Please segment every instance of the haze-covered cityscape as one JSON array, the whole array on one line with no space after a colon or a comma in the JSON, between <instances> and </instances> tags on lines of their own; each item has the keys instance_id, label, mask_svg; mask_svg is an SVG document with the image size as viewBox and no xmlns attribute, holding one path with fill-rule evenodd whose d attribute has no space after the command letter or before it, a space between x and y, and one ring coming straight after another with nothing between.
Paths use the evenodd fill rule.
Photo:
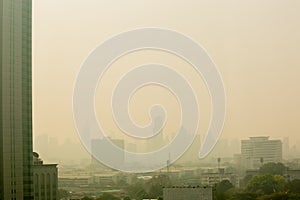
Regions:
<instances>
[{"instance_id":1,"label":"haze-covered cityscape","mask_svg":"<svg viewBox=\"0 0 300 200\"><path fill-rule=\"evenodd\" d=\"M259 170L266 168L272 173L282 166L278 163L282 163L285 167L281 174L289 181L300 179L300 154L298 145L290 145L289 137L279 138L271 138L268 136L254 137L246 138L242 140L234 139L220 139L214 149L206 159L199 160L197 156L201 143L200 139L195 141L187 152L177 161L173 164L156 172L135 174L125 173L110 169L102 164L90 155L81 145L69 139L60 144L57 138L52 138L47 135L40 135L35 138L36 147L39 151L41 155L46 155L42 158L49 163L59 162L59 188L66 193L67 191L72 193L68 197L79 198L84 196L97 197L99 191L109 191L120 196L128 196L127 189L138 183L141 188L136 188L136 194L132 194L136 199L140 198L137 193L143 191L142 195L161 195L163 193L147 192L147 190L151 191L150 183L165 184L156 187L162 186L161 192L163 187L178 187L182 188L186 187L213 186L221 182L225 184L227 180L236 188L240 188L245 187L245 181L251 177L260 174ZM136 149L130 144L126 144L124 140L111 139L124 148ZM247 198L241 195L241 199Z\"/></svg>"},{"instance_id":2,"label":"haze-covered cityscape","mask_svg":"<svg viewBox=\"0 0 300 200\"><path fill-rule=\"evenodd\" d=\"M298 84L300 71L300 1L292 0L241 1L237 0L220 1L216 0L166 0L162 1L120 0L105 1L99 0L82 1L78 0L0 0L0 46L1 77L0 90L0 200L300 200L300 84Z\"/></svg>"}]
</instances>

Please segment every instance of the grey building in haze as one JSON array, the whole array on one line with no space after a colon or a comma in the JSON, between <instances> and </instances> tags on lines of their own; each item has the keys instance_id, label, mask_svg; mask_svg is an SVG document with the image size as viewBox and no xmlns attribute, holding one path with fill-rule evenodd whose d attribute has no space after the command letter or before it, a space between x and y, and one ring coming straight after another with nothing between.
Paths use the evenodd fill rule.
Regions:
<instances>
[{"instance_id":1,"label":"grey building in haze","mask_svg":"<svg viewBox=\"0 0 300 200\"><path fill-rule=\"evenodd\" d=\"M0 200L29 200L33 199L32 144L32 89L31 72L32 68L31 49L31 24L32 0L0 0L0 84L0 176Z\"/></svg>"},{"instance_id":2,"label":"grey building in haze","mask_svg":"<svg viewBox=\"0 0 300 200\"><path fill-rule=\"evenodd\" d=\"M270 162L281 162L282 160L282 144L281 140L269 140L269 137L250 137L250 139L248 140L242 140L241 143L241 161L244 166L245 167L249 169L259 168L262 164Z\"/></svg>"},{"instance_id":3,"label":"grey building in haze","mask_svg":"<svg viewBox=\"0 0 300 200\"><path fill-rule=\"evenodd\" d=\"M124 153L122 154L105 154L102 152L107 152L107 149L109 149L109 144L106 143L105 139L92 139L91 142L92 158L91 165L95 167L105 167L99 160L98 162L98 158L103 157L103 159L108 159L112 157L113 157L120 162L118 163L120 164L124 163L125 159L125 155ZM122 149L126 148L125 147L124 140L120 139L112 139L108 137L106 139L110 140L113 144Z\"/></svg>"}]
</instances>

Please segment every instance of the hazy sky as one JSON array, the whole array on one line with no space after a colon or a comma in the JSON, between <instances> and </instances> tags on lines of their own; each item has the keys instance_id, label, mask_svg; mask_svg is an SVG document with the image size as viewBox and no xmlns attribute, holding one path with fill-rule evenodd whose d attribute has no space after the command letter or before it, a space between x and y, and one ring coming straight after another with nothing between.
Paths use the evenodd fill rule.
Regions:
<instances>
[{"instance_id":1,"label":"hazy sky","mask_svg":"<svg viewBox=\"0 0 300 200\"><path fill-rule=\"evenodd\" d=\"M195 0L165 0L161 1L153 0L62 0L35 0L33 11L33 53L34 135L46 134L63 139L68 138L78 140L73 120L72 107L72 93L77 74L83 61L95 47L113 35L139 27L157 27L173 29L191 37L203 46L219 68L226 89L227 101L227 115L222 137L227 138L244 138L255 135L269 135L275 138L289 136L292 144L300 139L300 84L298 83L300 75L300 0L250 0L246 1L234 0L209 0L205 1ZM208 125L210 113L209 96L200 77L196 77L188 65L174 56L166 53L149 51L134 53L117 61L102 80L107 86L97 91L97 99L106 97L102 105L97 105L98 117L107 119L106 127L108 131L115 132L109 112L109 93L117 76L122 74L132 66L152 61L173 65L188 77L197 90L202 119L199 133L203 135ZM176 114L178 106L173 96L160 88L150 87L141 92L136 94L130 108L135 113L133 117L139 123L147 123L147 107L158 99L146 97L148 93L160 97L161 103L166 105L171 121L167 128L169 132L176 131Z\"/></svg>"}]
</instances>

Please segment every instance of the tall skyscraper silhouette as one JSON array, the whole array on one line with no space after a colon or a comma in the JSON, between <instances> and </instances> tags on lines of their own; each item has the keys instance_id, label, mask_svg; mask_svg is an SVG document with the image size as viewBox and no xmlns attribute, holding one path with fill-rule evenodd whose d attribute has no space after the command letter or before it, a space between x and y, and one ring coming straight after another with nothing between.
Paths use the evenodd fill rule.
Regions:
<instances>
[{"instance_id":1,"label":"tall skyscraper silhouette","mask_svg":"<svg viewBox=\"0 0 300 200\"><path fill-rule=\"evenodd\" d=\"M29 200L33 199L33 174L32 167L33 163L32 159L32 86L31 73L32 69L31 48L31 24L32 0L0 0L0 61L1 65L0 70L0 145L0 200Z\"/></svg>"}]
</instances>

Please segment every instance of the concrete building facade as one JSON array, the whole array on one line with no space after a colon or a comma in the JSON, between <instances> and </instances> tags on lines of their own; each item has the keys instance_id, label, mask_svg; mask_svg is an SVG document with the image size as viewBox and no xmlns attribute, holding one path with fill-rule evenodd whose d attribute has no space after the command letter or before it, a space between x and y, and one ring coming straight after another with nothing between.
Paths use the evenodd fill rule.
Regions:
<instances>
[{"instance_id":1,"label":"concrete building facade","mask_svg":"<svg viewBox=\"0 0 300 200\"><path fill-rule=\"evenodd\" d=\"M250 137L250 139L248 140L242 140L241 143L241 154L240 161L244 168L253 169L258 168L264 164L270 162L282 162L282 144L281 140L269 140L269 137Z\"/></svg>"},{"instance_id":2,"label":"concrete building facade","mask_svg":"<svg viewBox=\"0 0 300 200\"><path fill-rule=\"evenodd\" d=\"M227 180L232 183L235 187L239 187L239 179L238 175L230 173L226 173L222 172L224 173L205 173L201 174L200 179L201 185L204 186L209 186L211 187L225 180Z\"/></svg>"},{"instance_id":3,"label":"concrete building facade","mask_svg":"<svg viewBox=\"0 0 300 200\"><path fill-rule=\"evenodd\" d=\"M58 173L57 164L43 164L43 162L39 157L38 153L34 153L33 161L34 163L33 167L34 187L34 200L58 200Z\"/></svg>"}]
</instances>

